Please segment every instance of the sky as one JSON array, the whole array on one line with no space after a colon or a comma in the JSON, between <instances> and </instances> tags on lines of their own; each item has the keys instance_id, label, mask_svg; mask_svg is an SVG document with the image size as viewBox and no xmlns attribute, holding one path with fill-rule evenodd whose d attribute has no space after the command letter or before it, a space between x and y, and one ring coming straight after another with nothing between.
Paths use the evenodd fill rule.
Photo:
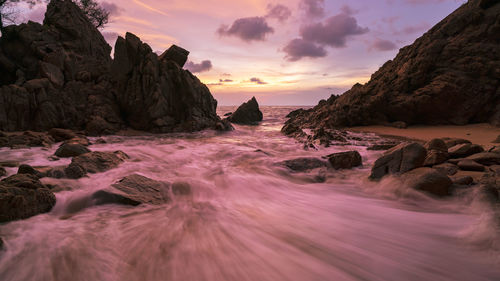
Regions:
<instances>
[{"instance_id":1,"label":"sky","mask_svg":"<svg viewBox=\"0 0 500 281\"><path fill-rule=\"evenodd\" d=\"M372 73L388 60L394 58L400 48L412 43L425 32L465 2L457 0L365 0L355 1L333 0L129 0L100 1L111 13L110 23L101 31L110 45L114 46L117 36L123 36L128 31L138 36L160 54L174 43L190 51L189 60L185 66L207 85L220 105L238 105L255 95L261 105L314 105L333 94L341 94L357 83L366 83ZM43 20L44 7L36 6L29 11L25 18L37 21Z\"/></svg>"}]
</instances>

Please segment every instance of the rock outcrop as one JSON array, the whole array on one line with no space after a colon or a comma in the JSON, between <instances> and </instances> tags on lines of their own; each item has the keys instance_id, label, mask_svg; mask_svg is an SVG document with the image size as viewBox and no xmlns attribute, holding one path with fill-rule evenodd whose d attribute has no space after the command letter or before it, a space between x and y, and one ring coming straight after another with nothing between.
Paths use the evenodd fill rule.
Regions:
<instances>
[{"instance_id":1,"label":"rock outcrop","mask_svg":"<svg viewBox=\"0 0 500 281\"><path fill-rule=\"evenodd\" d=\"M119 37L116 43L114 61L110 56L111 48L99 32L76 5L71 0L52 0L48 6L43 25L33 22L5 28L0 39L0 131L44 131L54 128L84 130L91 135L109 134L125 128L154 132L194 131L210 128L223 130L230 128L216 114L216 102L205 85L188 71L182 69L189 52L177 46L172 46L159 58L148 45L143 43L135 35L128 33L125 38ZM53 131L53 136L58 139L67 137L64 131Z\"/></svg>"},{"instance_id":2,"label":"rock outcrop","mask_svg":"<svg viewBox=\"0 0 500 281\"><path fill-rule=\"evenodd\" d=\"M94 151L77 156L73 157L72 161L69 166L64 169L64 174L69 178L77 179L83 177L89 173L95 173L104 172L116 167L122 163L129 158L128 155L121 151L110 152Z\"/></svg>"},{"instance_id":3,"label":"rock outcrop","mask_svg":"<svg viewBox=\"0 0 500 281\"><path fill-rule=\"evenodd\" d=\"M263 120L263 115L259 108L257 100L253 96L250 100L244 103L238 107L236 111L227 118L230 122L238 124L251 125L257 124L259 122Z\"/></svg>"},{"instance_id":4,"label":"rock outcrop","mask_svg":"<svg viewBox=\"0 0 500 281\"><path fill-rule=\"evenodd\" d=\"M326 101L322 101L313 109L294 112L287 123L302 128L335 128L358 125L385 124L402 121L409 125L420 124L453 124L460 125L485 121L500 126L500 63L498 34L500 34L500 1L492 1L470 0L415 41L412 45L402 48L394 59L385 63L380 69L371 76L371 80L363 85L357 84L340 96L332 96Z\"/></svg>"}]
</instances>

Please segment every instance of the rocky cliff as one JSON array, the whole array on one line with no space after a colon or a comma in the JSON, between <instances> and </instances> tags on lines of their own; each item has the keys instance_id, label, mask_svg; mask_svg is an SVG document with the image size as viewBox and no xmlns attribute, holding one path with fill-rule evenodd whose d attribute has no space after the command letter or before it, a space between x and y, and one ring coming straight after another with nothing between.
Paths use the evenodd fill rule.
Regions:
<instances>
[{"instance_id":1,"label":"rocky cliff","mask_svg":"<svg viewBox=\"0 0 500 281\"><path fill-rule=\"evenodd\" d=\"M153 132L192 131L208 128L227 128L216 114L216 104L207 87L189 72L174 62L179 59L170 55L161 60L152 52L150 47L132 34L127 34L126 39L121 38L117 41L114 62L110 56L111 48L100 33L89 21L77 6L69 0L52 0L48 6L43 25L32 22L15 26L7 26L0 40L0 130L7 131L33 130L42 131L55 127L79 130L85 130L91 135L112 133L118 130L128 128ZM187 50L184 54L187 60Z\"/></svg>"},{"instance_id":2,"label":"rocky cliff","mask_svg":"<svg viewBox=\"0 0 500 281\"><path fill-rule=\"evenodd\" d=\"M284 132L290 132L292 128L335 128L360 125L385 124L400 121L409 124L451 124L460 125L485 121L500 126L500 0L475 0L466 3L431 29L411 45L401 49L395 59L387 62L371 76L371 80L363 85L357 84L340 96L332 96L327 100L322 101L312 109L294 112L284 128Z\"/></svg>"}]
</instances>

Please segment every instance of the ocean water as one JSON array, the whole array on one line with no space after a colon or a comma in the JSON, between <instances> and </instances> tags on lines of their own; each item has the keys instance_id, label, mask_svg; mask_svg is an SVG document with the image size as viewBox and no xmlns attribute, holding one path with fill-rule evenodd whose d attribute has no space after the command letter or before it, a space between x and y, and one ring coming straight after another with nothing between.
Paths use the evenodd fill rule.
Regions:
<instances>
[{"instance_id":1,"label":"ocean water","mask_svg":"<svg viewBox=\"0 0 500 281\"><path fill-rule=\"evenodd\" d=\"M491 210L472 199L472 191L466 191L450 199L438 200L405 188L395 179L388 178L378 183L367 181L371 165L382 152L367 151L365 144L380 140L374 135L361 135L365 141L355 141L348 145L305 151L303 145L279 133L286 114L296 108L286 107L262 107L264 121L258 126L237 126L235 131L224 133L208 131L198 133L133 137L111 136L103 138L109 143L93 145L89 149L96 151L124 150L132 159L115 169L78 180L42 179L47 183L58 184L66 189L56 194L57 203L51 212L20 221L0 225L0 233L7 250L0 252L0 280L298 280L462 280L467 281L500 280L499 230ZM153 206L141 205L136 207L113 205L82 207L81 203L93 193L133 173L168 182L182 181L191 184L192 196L177 197L169 204ZM277 163L299 157L316 157L347 150L358 150L363 158L363 166L350 170L333 171L318 169L303 173L293 173ZM35 165L65 165L69 160L52 162L47 159L57 149L56 145L47 150L40 148L13 150L0 148L0 158ZM219 111L220 116L235 108L221 107Z\"/></svg>"}]
</instances>

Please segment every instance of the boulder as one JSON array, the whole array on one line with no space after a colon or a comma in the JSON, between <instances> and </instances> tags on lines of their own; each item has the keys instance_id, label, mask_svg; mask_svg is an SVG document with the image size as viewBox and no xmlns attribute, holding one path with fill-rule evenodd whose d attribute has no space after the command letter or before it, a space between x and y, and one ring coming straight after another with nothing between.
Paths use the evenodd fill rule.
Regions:
<instances>
[{"instance_id":1,"label":"boulder","mask_svg":"<svg viewBox=\"0 0 500 281\"><path fill-rule=\"evenodd\" d=\"M47 147L54 143L53 139L45 133L37 132L27 131L22 133L14 133L4 137L0 137L0 146L7 147L15 148L32 147Z\"/></svg>"},{"instance_id":2,"label":"boulder","mask_svg":"<svg viewBox=\"0 0 500 281\"><path fill-rule=\"evenodd\" d=\"M15 175L1 181L0 182L0 223L27 218L42 213L49 212L56 203L56 199L53 193L39 181L37 177L32 175Z\"/></svg>"},{"instance_id":3,"label":"boulder","mask_svg":"<svg viewBox=\"0 0 500 281\"><path fill-rule=\"evenodd\" d=\"M189 183L183 182L174 182L172 185L172 193L177 196L183 196L190 195L192 191L190 186Z\"/></svg>"},{"instance_id":4,"label":"boulder","mask_svg":"<svg viewBox=\"0 0 500 281\"><path fill-rule=\"evenodd\" d=\"M86 147L80 144L76 144L67 143L63 144L58 148L54 154L59 157L64 158L73 157L90 152L90 150Z\"/></svg>"},{"instance_id":5,"label":"boulder","mask_svg":"<svg viewBox=\"0 0 500 281\"><path fill-rule=\"evenodd\" d=\"M441 151L437 150L432 150L428 151L424 162L424 166L432 166L437 165L443 163L449 159L449 154L446 152Z\"/></svg>"},{"instance_id":6,"label":"boulder","mask_svg":"<svg viewBox=\"0 0 500 281\"><path fill-rule=\"evenodd\" d=\"M386 150L390 149L398 145L397 143L381 143L379 144L374 144L367 147L367 150L379 151Z\"/></svg>"},{"instance_id":7,"label":"boulder","mask_svg":"<svg viewBox=\"0 0 500 281\"><path fill-rule=\"evenodd\" d=\"M401 178L404 184L410 188L417 190L423 191L436 196L440 197L449 195L451 193L450 189L452 182L449 177L442 174L433 169L429 168L417 168L402 175Z\"/></svg>"},{"instance_id":8,"label":"boulder","mask_svg":"<svg viewBox=\"0 0 500 281\"><path fill-rule=\"evenodd\" d=\"M472 143L468 140L459 138L443 138L443 139L445 143L448 148L448 149L457 145L462 144L470 144Z\"/></svg>"},{"instance_id":9,"label":"boulder","mask_svg":"<svg viewBox=\"0 0 500 281\"><path fill-rule=\"evenodd\" d=\"M88 138L83 136L77 136L75 137L70 139L63 142L63 145L68 144L84 146L89 146L90 144L90 142Z\"/></svg>"},{"instance_id":10,"label":"boulder","mask_svg":"<svg viewBox=\"0 0 500 281\"><path fill-rule=\"evenodd\" d=\"M465 186L471 185L474 183L474 179L470 176L459 176L455 177L452 177L451 179L453 183L453 184L460 185L467 185Z\"/></svg>"},{"instance_id":11,"label":"boulder","mask_svg":"<svg viewBox=\"0 0 500 281\"><path fill-rule=\"evenodd\" d=\"M429 151L434 151L432 150L443 152L448 152L448 148L445 142L441 139L435 138L425 143L424 148L426 148L428 152Z\"/></svg>"},{"instance_id":12,"label":"boulder","mask_svg":"<svg viewBox=\"0 0 500 281\"><path fill-rule=\"evenodd\" d=\"M26 164L23 164L19 166L17 174L27 174L37 176L35 177L40 178L44 176L41 172L31 166Z\"/></svg>"},{"instance_id":13,"label":"boulder","mask_svg":"<svg viewBox=\"0 0 500 281\"><path fill-rule=\"evenodd\" d=\"M72 139L73 138L77 137L77 136L73 131L66 129L57 128L53 128L49 130L48 133L56 142L59 142Z\"/></svg>"},{"instance_id":14,"label":"boulder","mask_svg":"<svg viewBox=\"0 0 500 281\"><path fill-rule=\"evenodd\" d=\"M171 201L169 194L169 184L164 182L156 181L140 175L134 174L122 179L113 185L108 189L95 192L92 196L92 198L97 205L108 204L122 204L135 206L141 204L151 204L156 205L168 203Z\"/></svg>"},{"instance_id":15,"label":"boulder","mask_svg":"<svg viewBox=\"0 0 500 281\"><path fill-rule=\"evenodd\" d=\"M233 123L240 124L250 125L255 124L263 120L263 115L259 108L259 106L254 96L250 100L242 104L238 108L232 115L228 117L228 120Z\"/></svg>"},{"instance_id":16,"label":"boulder","mask_svg":"<svg viewBox=\"0 0 500 281\"><path fill-rule=\"evenodd\" d=\"M175 62L178 66L182 68L185 64L188 58L189 53L190 52L176 45L173 45L168 49L161 55L159 57L160 60L167 60Z\"/></svg>"},{"instance_id":17,"label":"boulder","mask_svg":"<svg viewBox=\"0 0 500 281\"><path fill-rule=\"evenodd\" d=\"M451 158L461 158L469 156L473 154L479 153L484 151L483 147L482 146L468 143L462 143L464 144L459 144L449 148L448 152Z\"/></svg>"},{"instance_id":18,"label":"boulder","mask_svg":"<svg viewBox=\"0 0 500 281\"><path fill-rule=\"evenodd\" d=\"M458 171L459 169L457 165L449 163L444 163L442 164L436 165L432 167L434 169L443 174L448 176L455 175Z\"/></svg>"},{"instance_id":19,"label":"boulder","mask_svg":"<svg viewBox=\"0 0 500 281\"><path fill-rule=\"evenodd\" d=\"M327 167L327 162L324 161L320 159L312 157L304 157L302 158L298 158L284 161L280 163L280 164L285 166L291 170L294 171L298 172L302 172L317 168L326 167Z\"/></svg>"},{"instance_id":20,"label":"boulder","mask_svg":"<svg viewBox=\"0 0 500 281\"><path fill-rule=\"evenodd\" d=\"M331 165L334 169L350 169L354 167L361 166L362 164L362 158L358 151L348 151L344 152L334 153L327 156L326 157Z\"/></svg>"},{"instance_id":21,"label":"boulder","mask_svg":"<svg viewBox=\"0 0 500 281\"><path fill-rule=\"evenodd\" d=\"M485 122L500 124L500 97L498 87L500 63L498 34L500 30L498 20L500 8L496 0L483 0L492 4L484 5L485 9L476 4L483 1L475 0L461 6L408 46L401 48L395 58L386 62L373 74L366 84L355 84L351 89L339 96L332 95L328 100L321 102L311 110L299 113L288 120L286 124L292 123L302 129L324 128L329 129L367 125L381 125L397 121L402 121L409 125L421 124L432 125L460 125Z\"/></svg>"},{"instance_id":22,"label":"boulder","mask_svg":"<svg viewBox=\"0 0 500 281\"><path fill-rule=\"evenodd\" d=\"M130 157L121 151L110 152L106 152L96 151L95 152L91 152L80 155L73 158L71 164L64 170L64 174L69 178L73 178L75 179L80 178L84 176L88 173L97 173L104 172L116 167Z\"/></svg>"},{"instance_id":23,"label":"boulder","mask_svg":"<svg viewBox=\"0 0 500 281\"><path fill-rule=\"evenodd\" d=\"M470 156L466 158L474 161L480 164L488 166L493 165L499 165L500 163L500 155L499 153L489 152L481 152L483 153L478 153Z\"/></svg>"},{"instance_id":24,"label":"boulder","mask_svg":"<svg viewBox=\"0 0 500 281\"><path fill-rule=\"evenodd\" d=\"M485 167L475 161L468 159L464 159L458 163L458 167L462 170L467 171L485 171Z\"/></svg>"},{"instance_id":25,"label":"boulder","mask_svg":"<svg viewBox=\"0 0 500 281\"><path fill-rule=\"evenodd\" d=\"M370 178L375 179L379 179L388 174L394 174L403 173L423 166L427 153L426 149L421 145L417 143L403 143L385 152L382 157L376 160L372 168Z\"/></svg>"}]
</instances>

